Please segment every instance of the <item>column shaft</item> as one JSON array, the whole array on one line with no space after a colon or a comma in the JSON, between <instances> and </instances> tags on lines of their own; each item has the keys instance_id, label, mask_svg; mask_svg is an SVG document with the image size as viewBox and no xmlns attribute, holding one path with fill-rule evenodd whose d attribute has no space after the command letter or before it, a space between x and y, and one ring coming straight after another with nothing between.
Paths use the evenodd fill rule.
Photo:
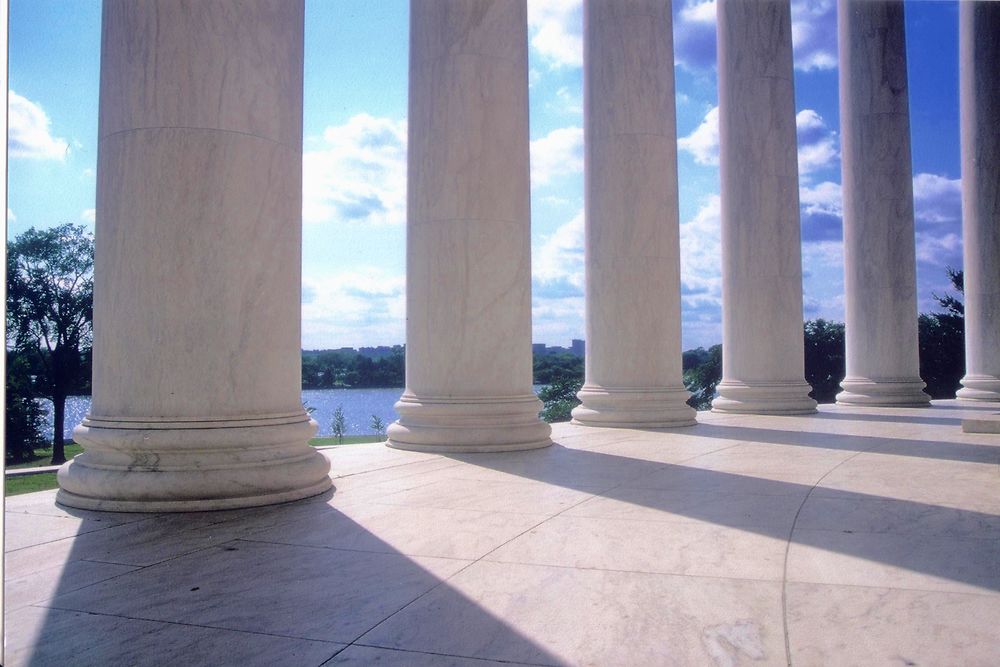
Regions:
<instances>
[{"instance_id":1,"label":"column shaft","mask_svg":"<svg viewBox=\"0 0 1000 667\"><path fill-rule=\"evenodd\" d=\"M965 2L960 4L960 88L961 122L966 373L957 397L965 399L1000 401L1000 2Z\"/></svg>"},{"instance_id":2,"label":"column shaft","mask_svg":"<svg viewBox=\"0 0 1000 667\"><path fill-rule=\"evenodd\" d=\"M586 383L579 394L582 404L572 412L575 422L600 426L633 427L680 426L694 424L694 410L685 403L689 395L682 383L680 328L680 276L672 22L669 0L586 0L584 7L584 43L587 336Z\"/></svg>"},{"instance_id":3,"label":"column shaft","mask_svg":"<svg viewBox=\"0 0 1000 667\"><path fill-rule=\"evenodd\" d=\"M808 413L816 409L804 379L804 348L799 208L790 11L788 0L751 1L717 0L723 284L723 378L712 406L714 411L777 414Z\"/></svg>"},{"instance_id":4,"label":"column shaft","mask_svg":"<svg viewBox=\"0 0 1000 667\"><path fill-rule=\"evenodd\" d=\"M846 374L837 403L880 406L929 404L919 372L914 221L903 3L898 1L840 0L838 6L839 58L846 324Z\"/></svg>"},{"instance_id":5,"label":"column shaft","mask_svg":"<svg viewBox=\"0 0 1000 667\"><path fill-rule=\"evenodd\" d=\"M73 435L87 450L60 470L58 502L71 506L118 511L184 511L250 506L299 499L330 488L328 461L307 445L317 426L302 409L300 379L301 138L303 3L286 0L235 0L187 3L149 0L106 0L103 7L97 200L92 409Z\"/></svg>"},{"instance_id":6,"label":"column shaft","mask_svg":"<svg viewBox=\"0 0 1000 667\"><path fill-rule=\"evenodd\" d=\"M532 390L527 66L527 13L525 0L440 0L433 2L411 1L408 175L407 292L407 387L396 407L401 418L388 429L389 447L430 451L503 451L548 446L550 427L537 418L541 405Z\"/></svg>"}]
</instances>

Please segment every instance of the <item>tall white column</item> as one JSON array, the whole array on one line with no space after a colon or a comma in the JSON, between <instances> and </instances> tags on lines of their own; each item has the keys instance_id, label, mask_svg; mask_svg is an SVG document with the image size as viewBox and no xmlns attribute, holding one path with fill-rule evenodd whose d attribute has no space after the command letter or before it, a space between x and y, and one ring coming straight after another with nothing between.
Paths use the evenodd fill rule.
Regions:
<instances>
[{"instance_id":1,"label":"tall white column","mask_svg":"<svg viewBox=\"0 0 1000 667\"><path fill-rule=\"evenodd\" d=\"M960 4L960 89L961 119L966 372L957 396L963 399L1000 401L1000 2L965 2Z\"/></svg>"},{"instance_id":2,"label":"tall white column","mask_svg":"<svg viewBox=\"0 0 1000 667\"><path fill-rule=\"evenodd\" d=\"M411 4L408 173L406 390L395 407L401 418L387 429L389 447L429 451L501 451L549 446L550 427L537 417L542 405L532 390L527 64L527 17L525 0L414 0Z\"/></svg>"},{"instance_id":3,"label":"tall white column","mask_svg":"<svg viewBox=\"0 0 1000 667\"><path fill-rule=\"evenodd\" d=\"M251 506L299 499L329 489L329 462L307 444L317 427L303 410L300 390L301 120L302 116L303 2L290 0L225 0L187 3L170 0L105 0L103 7L98 163L92 408L73 436L86 451L60 469L58 503L83 508L122 511L187 511Z\"/></svg>"},{"instance_id":4,"label":"tall white column","mask_svg":"<svg viewBox=\"0 0 1000 667\"><path fill-rule=\"evenodd\" d=\"M788 0L749 2L741 0L717 0L723 289L723 377L713 404L713 411L776 414L808 413L815 410L815 402L808 395L810 387L804 380L804 348L800 230L790 11Z\"/></svg>"},{"instance_id":5,"label":"tall white column","mask_svg":"<svg viewBox=\"0 0 1000 667\"><path fill-rule=\"evenodd\" d=\"M635 427L681 426L695 424L694 410L685 403L689 395L682 383L680 328L680 270L672 20L669 0L584 0L584 54L586 225L586 382L578 395L583 404L573 410L574 422L598 426Z\"/></svg>"},{"instance_id":6,"label":"tall white column","mask_svg":"<svg viewBox=\"0 0 1000 667\"><path fill-rule=\"evenodd\" d=\"M903 3L895 0L838 0L839 83L841 131L846 331L846 373L837 403L879 406L928 406L930 397L922 391L925 386L919 375L915 244L907 79Z\"/></svg>"}]
</instances>

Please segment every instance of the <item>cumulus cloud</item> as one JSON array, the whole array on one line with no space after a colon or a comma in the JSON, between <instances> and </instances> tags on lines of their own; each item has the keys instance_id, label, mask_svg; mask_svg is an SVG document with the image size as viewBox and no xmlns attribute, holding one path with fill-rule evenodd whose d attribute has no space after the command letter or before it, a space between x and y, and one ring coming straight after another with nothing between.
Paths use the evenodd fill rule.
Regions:
<instances>
[{"instance_id":1,"label":"cumulus cloud","mask_svg":"<svg viewBox=\"0 0 1000 667\"><path fill-rule=\"evenodd\" d=\"M373 268L320 277L303 276L302 345L304 349L320 349L344 345L371 345L396 344L405 339L405 276L392 274Z\"/></svg>"},{"instance_id":2,"label":"cumulus cloud","mask_svg":"<svg viewBox=\"0 0 1000 667\"><path fill-rule=\"evenodd\" d=\"M791 5L792 36L794 56L794 67L801 71L828 70L837 68L837 41L836 1L832 0L793 0Z\"/></svg>"},{"instance_id":3,"label":"cumulus cloud","mask_svg":"<svg viewBox=\"0 0 1000 667\"><path fill-rule=\"evenodd\" d=\"M804 185L800 186L800 212L802 228L802 240L807 243L814 241L838 240L842 239L842 193L840 184L827 181L814 186Z\"/></svg>"},{"instance_id":4,"label":"cumulus cloud","mask_svg":"<svg viewBox=\"0 0 1000 667\"><path fill-rule=\"evenodd\" d=\"M532 47L552 68L569 67L581 67L583 59L582 32L582 0L529 0L528 5L528 18L529 40Z\"/></svg>"},{"instance_id":5,"label":"cumulus cloud","mask_svg":"<svg viewBox=\"0 0 1000 667\"><path fill-rule=\"evenodd\" d=\"M12 222L16 220L16 217L12 209L8 207L7 210L7 222Z\"/></svg>"},{"instance_id":6,"label":"cumulus cloud","mask_svg":"<svg viewBox=\"0 0 1000 667\"><path fill-rule=\"evenodd\" d=\"M682 299L684 306L693 308L706 305L717 309L721 303L721 200L718 194L709 197L692 219L682 223L680 229Z\"/></svg>"},{"instance_id":7,"label":"cumulus cloud","mask_svg":"<svg viewBox=\"0 0 1000 667\"><path fill-rule=\"evenodd\" d=\"M915 215L918 224L922 222L931 224L961 222L961 179L949 179L943 176L927 173L919 173L913 177L913 188Z\"/></svg>"},{"instance_id":8,"label":"cumulus cloud","mask_svg":"<svg viewBox=\"0 0 1000 667\"><path fill-rule=\"evenodd\" d=\"M405 220L406 190L406 121L358 114L344 124L325 128L319 149L305 151L303 158L303 220L308 223L336 221L372 224L402 224Z\"/></svg>"},{"instance_id":9,"label":"cumulus cloud","mask_svg":"<svg viewBox=\"0 0 1000 667\"><path fill-rule=\"evenodd\" d=\"M579 127L556 128L545 136L530 143L531 182L535 186L546 185L559 176L583 172L583 129Z\"/></svg>"},{"instance_id":10,"label":"cumulus cloud","mask_svg":"<svg viewBox=\"0 0 1000 667\"><path fill-rule=\"evenodd\" d=\"M800 178L804 178L815 172L836 166L839 156L837 134L827 126L823 118L815 111L811 109L804 109L796 114L796 123L798 143L798 162Z\"/></svg>"},{"instance_id":11,"label":"cumulus cloud","mask_svg":"<svg viewBox=\"0 0 1000 667\"><path fill-rule=\"evenodd\" d=\"M41 106L18 94L12 90L8 90L8 156L15 158L63 160L69 151L69 143L64 139L52 136L50 128L51 121Z\"/></svg>"},{"instance_id":12,"label":"cumulus cloud","mask_svg":"<svg viewBox=\"0 0 1000 667\"><path fill-rule=\"evenodd\" d=\"M82 211L80 218L86 222L93 223L96 221L96 209L90 208Z\"/></svg>"},{"instance_id":13,"label":"cumulus cloud","mask_svg":"<svg viewBox=\"0 0 1000 667\"><path fill-rule=\"evenodd\" d=\"M534 294L541 297L562 298L570 296L582 296L584 285L584 213L581 209L572 219L559 227L538 246L534 253L532 264L533 268Z\"/></svg>"},{"instance_id":14,"label":"cumulus cloud","mask_svg":"<svg viewBox=\"0 0 1000 667\"><path fill-rule=\"evenodd\" d=\"M951 232L941 235L918 231L916 235L916 256L918 261L927 264L941 268L962 266L962 240L960 235Z\"/></svg>"},{"instance_id":15,"label":"cumulus cloud","mask_svg":"<svg viewBox=\"0 0 1000 667\"><path fill-rule=\"evenodd\" d=\"M676 63L691 71L706 70L714 67L716 63L716 0L688 0L685 4L675 3L674 24L674 42Z\"/></svg>"},{"instance_id":16,"label":"cumulus cloud","mask_svg":"<svg viewBox=\"0 0 1000 667\"><path fill-rule=\"evenodd\" d=\"M704 165L719 165L719 109L715 105L706 114L701 124L687 136L678 139L678 148L692 155L696 163Z\"/></svg>"}]
</instances>

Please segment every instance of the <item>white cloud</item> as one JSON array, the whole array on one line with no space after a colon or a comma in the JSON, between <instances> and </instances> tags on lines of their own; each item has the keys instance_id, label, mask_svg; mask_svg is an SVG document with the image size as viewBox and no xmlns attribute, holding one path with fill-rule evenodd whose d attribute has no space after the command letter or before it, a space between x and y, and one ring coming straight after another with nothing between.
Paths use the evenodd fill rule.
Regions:
<instances>
[{"instance_id":1,"label":"white cloud","mask_svg":"<svg viewBox=\"0 0 1000 667\"><path fill-rule=\"evenodd\" d=\"M692 219L681 224L680 233L682 299L685 306L695 307L707 305L718 306L721 302L721 200L718 194L710 196Z\"/></svg>"},{"instance_id":2,"label":"white cloud","mask_svg":"<svg viewBox=\"0 0 1000 667\"><path fill-rule=\"evenodd\" d=\"M41 106L9 90L8 95L8 151L10 157L18 158L63 160L69 150L69 143L64 139L52 136L50 129L50 120Z\"/></svg>"},{"instance_id":3,"label":"white cloud","mask_svg":"<svg viewBox=\"0 0 1000 667\"><path fill-rule=\"evenodd\" d=\"M916 257L918 261L940 267L956 267L961 265L962 257L962 240L959 234L953 233L947 233L943 235L938 235L917 231L916 236Z\"/></svg>"},{"instance_id":4,"label":"white cloud","mask_svg":"<svg viewBox=\"0 0 1000 667\"><path fill-rule=\"evenodd\" d=\"M585 329L584 320L585 297L555 298L537 297L533 299L532 310L532 342L546 343L552 345L568 345L573 338L583 338Z\"/></svg>"},{"instance_id":5,"label":"white cloud","mask_svg":"<svg viewBox=\"0 0 1000 667\"><path fill-rule=\"evenodd\" d=\"M945 177L928 173L918 173L913 178L913 190L916 221L934 224L961 221L961 179L949 179Z\"/></svg>"},{"instance_id":6,"label":"white cloud","mask_svg":"<svg viewBox=\"0 0 1000 667\"><path fill-rule=\"evenodd\" d=\"M91 208L83 210L80 217L80 219L93 224L96 220L96 209Z\"/></svg>"},{"instance_id":7,"label":"white cloud","mask_svg":"<svg viewBox=\"0 0 1000 667\"><path fill-rule=\"evenodd\" d=\"M584 213L581 209L571 220L557 228L536 250L532 260L532 272L537 292L556 296L582 293L584 285Z\"/></svg>"},{"instance_id":8,"label":"white cloud","mask_svg":"<svg viewBox=\"0 0 1000 667\"><path fill-rule=\"evenodd\" d=\"M835 166L839 157L839 152L837 146L837 134L832 130L828 128L824 120L816 111L809 109L804 109L796 114L796 124L798 140L798 162L800 178L805 177L815 172Z\"/></svg>"},{"instance_id":9,"label":"white cloud","mask_svg":"<svg viewBox=\"0 0 1000 667\"><path fill-rule=\"evenodd\" d=\"M17 219L14 213L11 208L7 207L7 222L13 222Z\"/></svg>"},{"instance_id":10,"label":"white cloud","mask_svg":"<svg viewBox=\"0 0 1000 667\"><path fill-rule=\"evenodd\" d=\"M800 202L803 213L813 215L817 214L842 217L842 193L840 184L826 181L813 186L804 186L800 188Z\"/></svg>"},{"instance_id":11,"label":"white cloud","mask_svg":"<svg viewBox=\"0 0 1000 667\"><path fill-rule=\"evenodd\" d=\"M843 243L839 240L822 240L824 241L808 242L802 244L802 263L804 271L811 272L815 269L824 268L842 270L843 266Z\"/></svg>"},{"instance_id":12,"label":"white cloud","mask_svg":"<svg viewBox=\"0 0 1000 667\"><path fill-rule=\"evenodd\" d=\"M405 276L390 274L374 268L366 268L361 270L320 277L303 276L302 335L303 349L322 349L344 345L380 345L397 344L405 339Z\"/></svg>"},{"instance_id":13,"label":"white cloud","mask_svg":"<svg viewBox=\"0 0 1000 667\"><path fill-rule=\"evenodd\" d=\"M716 105L707 112L701 124L687 136L678 139L678 147L692 155L698 164L707 165L719 165L719 110Z\"/></svg>"},{"instance_id":14,"label":"white cloud","mask_svg":"<svg viewBox=\"0 0 1000 667\"><path fill-rule=\"evenodd\" d=\"M555 129L545 136L530 143L531 178L533 186L545 185L559 176L583 172L583 130L580 126Z\"/></svg>"},{"instance_id":15,"label":"white cloud","mask_svg":"<svg viewBox=\"0 0 1000 667\"><path fill-rule=\"evenodd\" d=\"M801 71L826 70L837 68L837 42L836 3L832 0L794 0L791 4L792 36L795 68Z\"/></svg>"},{"instance_id":16,"label":"white cloud","mask_svg":"<svg viewBox=\"0 0 1000 667\"><path fill-rule=\"evenodd\" d=\"M303 221L309 223L333 221L372 224L401 224L405 222L406 193L406 121L373 117L367 114L358 114L342 125L326 127L320 149L305 151L303 158Z\"/></svg>"},{"instance_id":17,"label":"white cloud","mask_svg":"<svg viewBox=\"0 0 1000 667\"><path fill-rule=\"evenodd\" d=\"M530 44L553 68L566 67L581 67L583 58L582 33L582 0L528 0L528 23Z\"/></svg>"},{"instance_id":18,"label":"white cloud","mask_svg":"<svg viewBox=\"0 0 1000 667\"><path fill-rule=\"evenodd\" d=\"M572 91L566 86L562 86L555 91L556 102L547 104L548 108L554 109L565 113L578 115L583 113L583 104L579 95Z\"/></svg>"},{"instance_id":19,"label":"white cloud","mask_svg":"<svg viewBox=\"0 0 1000 667\"><path fill-rule=\"evenodd\" d=\"M674 42L676 63L692 71L710 69L716 65L716 0L688 0L674 15Z\"/></svg>"}]
</instances>

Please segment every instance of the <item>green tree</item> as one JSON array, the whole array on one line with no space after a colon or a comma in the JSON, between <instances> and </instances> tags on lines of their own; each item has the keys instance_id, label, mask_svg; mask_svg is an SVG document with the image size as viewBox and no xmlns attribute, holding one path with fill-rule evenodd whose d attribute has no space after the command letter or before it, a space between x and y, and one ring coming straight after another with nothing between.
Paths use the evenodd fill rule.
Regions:
<instances>
[{"instance_id":1,"label":"green tree","mask_svg":"<svg viewBox=\"0 0 1000 667\"><path fill-rule=\"evenodd\" d=\"M385 432L385 425L382 419L378 415L372 414L370 422L370 427L372 428L377 439L383 439Z\"/></svg>"},{"instance_id":2,"label":"green tree","mask_svg":"<svg viewBox=\"0 0 1000 667\"><path fill-rule=\"evenodd\" d=\"M813 388L809 395L820 403L833 403L837 394L840 390L840 381L845 377L845 341L844 337L845 327L843 323L818 319L804 322L804 357L805 379Z\"/></svg>"},{"instance_id":3,"label":"green tree","mask_svg":"<svg viewBox=\"0 0 1000 667\"><path fill-rule=\"evenodd\" d=\"M46 411L39 404L32 389L30 364L24 355L9 349L6 353L7 361L7 378L5 398L5 459L7 463L18 463L34 459L36 448L43 448L47 444L43 435Z\"/></svg>"},{"instance_id":4,"label":"green tree","mask_svg":"<svg viewBox=\"0 0 1000 667\"><path fill-rule=\"evenodd\" d=\"M543 403L543 409L540 417L545 421L550 423L567 421L571 420L571 412L580 402L576 395L582 387L583 379L575 377L571 373L561 377L555 378L551 383L541 389L538 396Z\"/></svg>"},{"instance_id":5,"label":"green tree","mask_svg":"<svg viewBox=\"0 0 1000 667\"><path fill-rule=\"evenodd\" d=\"M342 405L338 405L334 413L332 427L333 434L338 440L338 444L342 444L344 435L345 435L346 423Z\"/></svg>"},{"instance_id":6,"label":"green tree","mask_svg":"<svg viewBox=\"0 0 1000 667\"><path fill-rule=\"evenodd\" d=\"M65 460L63 433L66 397L74 386L80 385L87 369L85 360L92 343L94 237L82 226L65 224L46 230L30 229L17 237L8 247L7 268L7 344L20 352L36 356L40 370L35 383L36 392L52 400L54 428L52 464L62 464Z\"/></svg>"},{"instance_id":7,"label":"green tree","mask_svg":"<svg viewBox=\"0 0 1000 667\"><path fill-rule=\"evenodd\" d=\"M933 293L933 297L944 310L940 312L921 313L918 320L920 367L920 374L927 386L925 391L933 398L954 398L965 369L964 330L964 305L957 295L946 294L942 296ZM959 295L964 292L963 271L948 268L947 273L953 288Z\"/></svg>"},{"instance_id":8,"label":"green tree","mask_svg":"<svg viewBox=\"0 0 1000 667\"><path fill-rule=\"evenodd\" d=\"M707 410L711 408L711 402L715 395L716 388L722 377L722 347L720 343L709 348L705 355L696 352L690 357L685 357L685 360L690 359L696 360L699 358L703 360L693 367L684 371L683 380L686 387L693 395L687 401L689 405L697 410Z\"/></svg>"}]
</instances>

